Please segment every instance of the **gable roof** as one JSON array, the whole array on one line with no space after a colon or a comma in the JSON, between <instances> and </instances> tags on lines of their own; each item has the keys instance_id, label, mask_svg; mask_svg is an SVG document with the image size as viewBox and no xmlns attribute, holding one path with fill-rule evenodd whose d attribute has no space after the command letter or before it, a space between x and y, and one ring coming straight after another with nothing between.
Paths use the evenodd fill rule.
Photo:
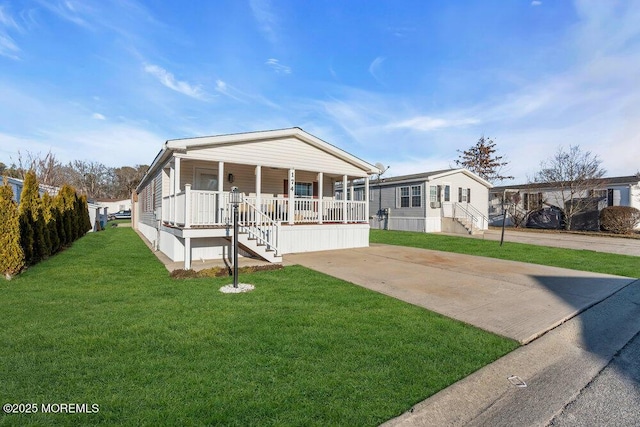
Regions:
<instances>
[{"instance_id":1,"label":"gable roof","mask_svg":"<svg viewBox=\"0 0 640 427\"><path fill-rule=\"evenodd\" d=\"M251 142L269 141L288 138L295 138L346 162L371 175L379 172L378 168L359 158L297 127L272 130L219 135L167 140L158 154L140 183L138 189L142 188L150 177L155 175L160 167L177 152L182 153L195 149L201 149L210 147L241 144Z\"/></svg>"},{"instance_id":2,"label":"gable roof","mask_svg":"<svg viewBox=\"0 0 640 427\"><path fill-rule=\"evenodd\" d=\"M531 190L552 189L560 187L562 183L558 182L544 183L535 182L517 185L497 186L493 189L497 191L525 189ZM614 177L610 177L600 178L596 180L599 184L598 186L632 185L640 185L640 175L636 174L637 175Z\"/></svg>"},{"instance_id":3,"label":"gable roof","mask_svg":"<svg viewBox=\"0 0 640 427\"><path fill-rule=\"evenodd\" d=\"M380 179L380 185L388 185L401 183L405 183L413 181L429 181L455 174L461 173L489 188L493 188L493 185L479 176L468 170L463 168L451 169L445 169L406 175L383 178ZM378 180L372 180L371 184L376 185L378 184Z\"/></svg>"}]
</instances>

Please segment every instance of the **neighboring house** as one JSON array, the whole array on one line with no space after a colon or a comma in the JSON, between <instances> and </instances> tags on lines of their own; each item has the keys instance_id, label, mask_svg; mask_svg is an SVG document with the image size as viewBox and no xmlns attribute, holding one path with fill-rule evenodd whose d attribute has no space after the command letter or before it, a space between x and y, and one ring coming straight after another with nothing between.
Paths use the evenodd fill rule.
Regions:
<instances>
[{"instance_id":1,"label":"neighboring house","mask_svg":"<svg viewBox=\"0 0 640 427\"><path fill-rule=\"evenodd\" d=\"M24 187L24 181L21 179L10 177L6 177L9 184L13 192L13 198L15 202L19 204L23 187ZM46 191L51 197L57 195L60 189L57 187L51 186L49 185L39 184L39 192L41 197Z\"/></svg>"},{"instance_id":2,"label":"neighboring house","mask_svg":"<svg viewBox=\"0 0 640 427\"><path fill-rule=\"evenodd\" d=\"M572 228L587 229L599 229L597 218L599 211L608 206L628 206L640 209L640 175L600 178L598 187L577 195L582 199L591 199L591 211L581 214L579 219L572 224ZM490 222L497 225L502 223L502 196L507 193L507 200L513 199L513 194L518 194L518 203L514 206L521 215L525 215L530 212L552 207L564 208L560 186L550 183L530 183L532 184L514 185L494 187L491 191L489 202L489 214ZM513 225L508 214L505 225Z\"/></svg>"},{"instance_id":3,"label":"neighboring house","mask_svg":"<svg viewBox=\"0 0 640 427\"><path fill-rule=\"evenodd\" d=\"M367 192L364 185L356 185L348 199L363 200L365 196L369 196L369 205L371 228L426 232L444 232L477 233L487 229L488 204L487 199L492 184L466 169L447 169L435 171L373 180L369 183Z\"/></svg>"},{"instance_id":4,"label":"neighboring house","mask_svg":"<svg viewBox=\"0 0 640 427\"><path fill-rule=\"evenodd\" d=\"M95 203L101 207L107 208L107 214L112 214L120 211L129 210L129 212L132 208L132 202L131 198L125 199L106 199L102 198L100 199L96 199Z\"/></svg>"},{"instance_id":5,"label":"neighboring house","mask_svg":"<svg viewBox=\"0 0 640 427\"><path fill-rule=\"evenodd\" d=\"M92 228L88 231L90 232L98 230L98 225L104 226L106 223L106 210L97 204L88 202L88 212ZM24 185L24 181L17 178L7 177L10 186L13 192L14 201L19 204L22 191ZM41 196L46 192L52 197L57 195L60 189L49 185L39 184L39 192Z\"/></svg>"},{"instance_id":6,"label":"neighboring house","mask_svg":"<svg viewBox=\"0 0 640 427\"><path fill-rule=\"evenodd\" d=\"M97 203L91 202L87 202L88 208L89 216L91 224L91 228L88 232L98 231L105 228L107 222L107 218L108 208L104 207Z\"/></svg>"},{"instance_id":7,"label":"neighboring house","mask_svg":"<svg viewBox=\"0 0 640 427\"><path fill-rule=\"evenodd\" d=\"M256 255L272 262L280 262L282 254L288 253L369 246L368 200L346 201L337 199L334 194L335 183L340 182L347 187L355 180L362 180L364 187L368 185L370 175L379 172L374 166L298 128L173 140L166 141L135 192L132 223L155 247L174 261L183 261L186 269L190 268L192 260L218 259L231 256L230 243L232 235L232 204L229 197L233 186L245 197L239 206L240 230L238 238L245 255Z\"/></svg>"}]
</instances>

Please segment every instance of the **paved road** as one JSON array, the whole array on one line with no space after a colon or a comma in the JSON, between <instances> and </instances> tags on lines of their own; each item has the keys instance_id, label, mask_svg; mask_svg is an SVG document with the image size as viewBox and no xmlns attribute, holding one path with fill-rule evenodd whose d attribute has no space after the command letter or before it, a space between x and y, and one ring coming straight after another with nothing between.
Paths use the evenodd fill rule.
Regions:
<instances>
[{"instance_id":1,"label":"paved road","mask_svg":"<svg viewBox=\"0 0 640 427\"><path fill-rule=\"evenodd\" d=\"M524 232L507 229L505 232L505 242L514 242L545 246L587 250L627 255L640 256L640 239L633 239L621 237L614 237L594 236L566 233L557 233L528 231ZM471 236L469 237L500 241L501 236L501 231L497 229L489 229L483 235Z\"/></svg>"},{"instance_id":2,"label":"paved road","mask_svg":"<svg viewBox=\"0 0 640 427\"><path fill-rule=\"evenodd\" d=\"M640 319L640 281L636 281L612 296L529 344L520 348L418 404L410 411L384 424L388 426L546 426L557 416L557 425L596 426L623 425L640 425L638 394L640 387L638 371ZM513 375L517 377L525 387L518 387ZM609 416L621 422L609 422ZM614 358L623 347L620 356Z\"/></svg>"},{"instance_id":3,"label":"paved road","mask_svg":"<svg viewBox=\"0 0 640 427\"><path fill-rule=\"evenodd\" d=\"M640 426L640 334L637 334L633 340L627 344L605 369L589 384L583 389L575 400L564 408L562 412L553 419L549 425L556 427L580 427L589 425L604 426L608 425L622 427Z\"/></svg>"}]
</instances>

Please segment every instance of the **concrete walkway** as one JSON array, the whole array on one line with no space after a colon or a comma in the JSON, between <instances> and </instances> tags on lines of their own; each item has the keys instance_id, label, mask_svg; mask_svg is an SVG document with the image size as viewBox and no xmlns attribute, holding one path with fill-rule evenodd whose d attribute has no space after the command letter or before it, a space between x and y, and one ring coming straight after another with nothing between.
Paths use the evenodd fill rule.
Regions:
<instances>
[{"instance_id":1,"label":"concrete walkway","mask_svg":"<svg viewBox=\"0 0 640 427\"><path fill-rule=\"evenodd\" d=\"M465 255L390 245L374 245L365 248L284 255L284 265L298 264L451 317L523 343L527 343L617 291L636 279Z\"/></svg>"},{"instance_id":2,"label":"concrete walkway","mask_svg":"<svg viewBox=\"0 0 640 427\"><path fill-rule=\"evenodd\" d=\"M620 237L596 236L568 233L560 233L537 231L517 231L509 228L505 230L505 242L513 242L544 246L612 253L625 255L640 256L640 239ZM468 237L499 241L501 237L501 230L492 228L492 229L485 231L484 235L476 235Z\"/></svg>"}]
</instances>

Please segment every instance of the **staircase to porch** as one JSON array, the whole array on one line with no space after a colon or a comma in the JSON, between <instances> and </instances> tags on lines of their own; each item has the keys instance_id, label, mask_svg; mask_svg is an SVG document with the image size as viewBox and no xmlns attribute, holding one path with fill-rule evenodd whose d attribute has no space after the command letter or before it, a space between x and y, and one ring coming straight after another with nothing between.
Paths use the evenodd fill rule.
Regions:
<instances>
[{"instance_id":1,"label":"staircase to porch","mask_svg":"<svg viewBox=\"0 0 640 427\"><path fill-rule=\"evenodd\" d=\"M459 203L453 203L453 213L452 218L466 230L471 235L482 235L488 224L488 219L480 212L470 205L465 206Z\"/></svg>"},{"instance_id":2,"label":"staircase to porch","mask_svg":"<svg viewBox=\"0 0 640 427\"><path fill-rule=\"evenodd\" d=\"M249 202L245 201L239 205L239 221L238 244L241 249L266 261L273 263L282 263L282 256L279 252L278 247L279 232L280 224L272 219ZM230 223L227 240L232 240L233 227Z\"/></svg>"}]
</instances>

